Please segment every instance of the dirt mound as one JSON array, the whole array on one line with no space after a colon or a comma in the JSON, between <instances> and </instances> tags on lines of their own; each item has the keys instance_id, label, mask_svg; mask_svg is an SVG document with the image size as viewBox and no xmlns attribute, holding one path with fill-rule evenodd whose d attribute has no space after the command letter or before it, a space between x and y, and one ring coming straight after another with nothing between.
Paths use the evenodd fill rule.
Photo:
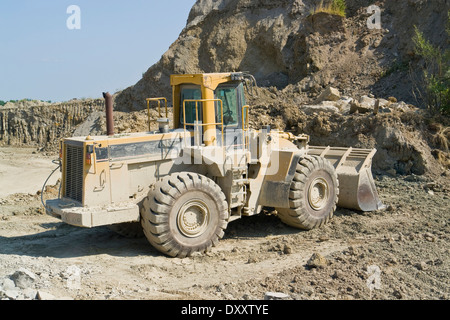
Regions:
<instances>
[{"instance_id":1,"label":"dirt mound","mask_svg":"<svg viewBox=\"0 0 450 320\"><path fill-rule=\"evenodd\" d=\"M408 175L413 174L419 175L426 174L439 175L444 174L449 167L449 153L445 146L450 137L448 132L444 133L444 127L425 112L416 108L414 111L392 111L385 113L373 114L372 112L363 114L358 113L352 114L339 111L335 112L316 111L308 114L301 108L284 103L276 103L268 105L257 105L251 109L253 126L270 125L274 128L299 134L304 133L310 135L310 145L344 147L367 148L374 148L378 150L373 160L373 166L374 172L379 174L383 173Z\"/></svg>"},{"instance_id":2,"label":"dirt mound","mask_svg":"<svg viewBox=\"0 0 450 320\"><path fill-rule=\"evenodd\" d=\"M377 4L381 10L382 29L369 29L366 22L371 16L366 12L372 1L348 1L347 18L323 13L311 15L311 11L318 2L310 0L293 0L259 1L239 0L234 1L198 0L192 9L185 28L160 61L151 67L137 84L119 93L116 102L116 109L124 111L139 110L145 108L145 98L163 94L170 99L169 75L175 73L247 71L254 75L260 85L266 87L275 86L280 89L291 85L293 96L310 96L318 93L325 87L331 84L348 96L371 92L378 96L393 96L412 104L417 103L411 89L413 85L409 72L416 69L420 62L414 54L412 40L415 24L434 43L444 47L448 46L445 32L434 32L438 30L445 30L449 5L447 1L378 1Z\"/></svg>"}]
</instances>

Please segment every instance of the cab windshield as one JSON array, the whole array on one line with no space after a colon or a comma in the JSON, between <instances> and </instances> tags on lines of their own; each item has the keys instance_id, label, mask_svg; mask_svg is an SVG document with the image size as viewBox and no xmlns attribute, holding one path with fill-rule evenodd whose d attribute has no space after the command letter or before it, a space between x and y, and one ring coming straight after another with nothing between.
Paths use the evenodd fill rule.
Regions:
<instances>
[{"instance_id":1,"label":"cab windshield","mask_svg":"<svg viewBox=\"0 0 450 320\"><path fill-rule=\"evenodd\" d=\"M242 84L221 84L215 91L215 99L220 99L223 104L223 122L225 127L237 127L239 124L240 116L239 105L245 105L245 103L243 95L239 89ZM203 119L203 110L201 102L188 102L184 103L185 100L198 100L202 99L200 86L188 85L190 86L184 86L181 90L181 96L180 125L184 124L183 120L184 104L186 115L185 120L187 124L194 124L195 120L202 121ZM216 101L215 105L216 123L222 123L222 114L220 103Z\"/></svg>"}]
</instances>

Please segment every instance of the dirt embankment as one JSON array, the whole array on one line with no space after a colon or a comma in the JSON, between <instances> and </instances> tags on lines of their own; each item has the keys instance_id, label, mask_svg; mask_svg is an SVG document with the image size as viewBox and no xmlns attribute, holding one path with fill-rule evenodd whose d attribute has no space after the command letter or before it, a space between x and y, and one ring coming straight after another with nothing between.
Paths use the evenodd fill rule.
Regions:
<instances>
[{"instance_id":1,"label":"dirt embankment","mask_svg":"<svg viewBox=\"0 0 450 320\"><path fill-rule=\"evenodd\" d=\"M68 102L51 104L47 103L9 103L0 109L0 146L20 146L45 148L52 151L58 150L58 142L61 138L73 135L78 127L86 121L86 119L94 113L100 111L104 112L103 100L73 100ZM91 132L101 133L99 130L99 124L93 122Z\"/></svg>"},{"instance_id":2,"label":"dirt embankment","mask_svg":"<svg viewBox=\"0 0 450 320\"><path fill-rule=\"evenodd\" d=\"M408 175L413 174L419 175L430 174L434 176L447 175L450 164L450 156L448 146L450 139L450 133L448 120L406 104L390 103L385 100L388 104L375 114L373 109L377 99L364 96L363 100L373 103L365 112L354 112L350 110L355 99L343 96L339 101L326 101L316 104L299 106L294 105L288 99L284 99L284 94L274 89L269 104L259 103L255 98L255 104L250 110L252 126L270 125L274 128L298 134L306 133L311 137L310 145L345 147L368 148L377 148L377 153L373 160L373 168L375 173ZM397 106L405 106L404 110ZM263 98L267 103L268 98Z\"/></svg>"},{"instance_id":3,"label":"dirt embankment","mask_svg":"<svg viewBox=\"0 0 450 320\"><path fill-rule=\"evenodd\" d=\"M414 53L414 46L411 40L414 34L414 26L418 27L431 42L444 48L448 46L445 28L450 7L447 1L376 1L376 5L381 9L381 29L368 29L367 22L372 13L367 13L367 8L374 3L370 0L359 1L348 0L347 18L322 13L312 16L311 11L318 1L303 0L250 1L246 0L230 1L198 0L192 9L185 28L158 63L150 67L138 83L118 94L116 106L118 110L128 111L139 110L145 108L145 98L162 94L170 98L169 75L175 73L246 71L253 74L261 86L288 90L299 106L329 85L336 87L345 95L352 96L372 93L381 98L392 96L412 104L420 104L414 97L412 89L414 85L411 73L420 70L421 61Z\"/></svg>"}]
</instances>

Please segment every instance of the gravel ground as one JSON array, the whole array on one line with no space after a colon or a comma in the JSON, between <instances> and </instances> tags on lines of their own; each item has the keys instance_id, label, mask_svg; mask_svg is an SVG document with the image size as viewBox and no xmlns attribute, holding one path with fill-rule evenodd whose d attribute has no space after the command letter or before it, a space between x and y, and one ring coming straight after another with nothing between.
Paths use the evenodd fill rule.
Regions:
<instances>
[{"instance_id":1,"label":"gravel ground","mask_svg":"<svg viewBox=\"0 0 450 320\"><path fill-rule=\"evenodd\" d=\"M0 297L4 299L146 300L262 300L269 291L279 293L289 300L376 300L414 299L447 300L450 294L449 267L449 221L450 205L448 177L443 176L436 180L426 176L376 176L375 181L382 201L387 205L387 210L365 213L339 208L330 223L322 228L310 231L300 231L282 224L274 211L265 211L260 215L246 218L230 223L224 238L210 253L179 259L168 258L152 248L145 238L131 239L123 238L105 227L86 229L72 227L43 214L39 193L17 194L8 195L0 200ZM57 187L49 187L44 196L48 198L57 194ZM28 280L20 288L12 279L19 277Z\"/></svg>"}]
</instances>

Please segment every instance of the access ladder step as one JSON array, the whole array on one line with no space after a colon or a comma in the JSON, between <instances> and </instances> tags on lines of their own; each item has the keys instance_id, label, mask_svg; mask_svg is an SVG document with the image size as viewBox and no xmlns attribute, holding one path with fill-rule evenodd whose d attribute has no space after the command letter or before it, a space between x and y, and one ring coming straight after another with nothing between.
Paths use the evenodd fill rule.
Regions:
<instances>
[{"instance_id":1,"label":"access ladder step","mask_svg":"<svg viewBox=\"0 0 450 320\"><path fill-rule=\"evenodd\" d=\"M235 179L232 184L234 185L232 186L242 186L248 184L249 184L249 179Z\"/></svg>"}]
</instances>

